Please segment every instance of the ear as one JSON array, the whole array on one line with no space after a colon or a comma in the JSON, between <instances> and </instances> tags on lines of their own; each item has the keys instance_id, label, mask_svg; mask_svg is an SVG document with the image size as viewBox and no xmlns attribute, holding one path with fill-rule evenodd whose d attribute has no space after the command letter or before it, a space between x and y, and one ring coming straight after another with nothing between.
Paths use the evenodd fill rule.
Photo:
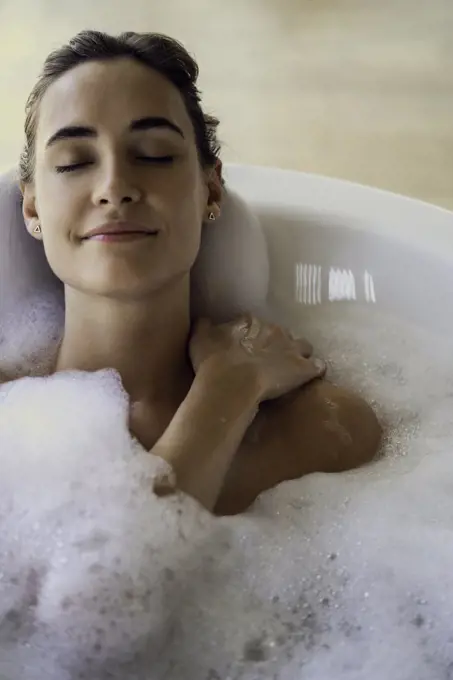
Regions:
<instances>
[{"instance_id":1,"label":"ear","mask_svg":"<svg viewBox=\"0 0 453 680\"><path fill-rule=\"evenodd\" d=\"M206 219L208 220L210 214L213 214L215 219L219 217L221 213L222 189L223 185L222 172L222 163L219 158L213 167L209 168L206 172L206 182L208 190L208 200L206 208Z\"/></svg>"},{"instance_id":2,"label":"ear","mask_svg":"<svg viewBox=\"0 0 453 680\"><path fill-rule=\"evenodd\" d=\"M39 218L36 207L36 197L35 188L33 183L25 183L21 182L20 187L23 197L22 211L27 230L32 236L38 240L42 240L42 229L40 229Z\"/></svg>"}]
</instances>

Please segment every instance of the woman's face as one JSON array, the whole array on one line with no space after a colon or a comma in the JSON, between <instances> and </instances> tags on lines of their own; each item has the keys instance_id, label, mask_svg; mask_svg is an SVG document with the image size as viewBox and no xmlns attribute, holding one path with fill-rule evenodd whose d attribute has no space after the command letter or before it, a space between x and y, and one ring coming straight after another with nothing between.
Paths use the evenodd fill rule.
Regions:
<instances>
[{"instance_id":1,"label":"woman's face","mask_svg":"<svg viewBox=\"0 0 453 680\"><path fill-rule=\"evenodd\" d=\"M215 170L201 170L191 120L178 90L157 72L131 59L125 58L107 62L91 62L78 66L62 76L49 87L40 105L36 138L36 161L34 182L24 188L24 214L30 233L39 222L47 258L54 273L66 284L84 292L131 299L145 296L190 271L199 250L202 224L218 195L213 197L217 183ZM124 222L148 233L115 240L88 236L91 230L106 224Z\"/></svg>"}]
</instances>

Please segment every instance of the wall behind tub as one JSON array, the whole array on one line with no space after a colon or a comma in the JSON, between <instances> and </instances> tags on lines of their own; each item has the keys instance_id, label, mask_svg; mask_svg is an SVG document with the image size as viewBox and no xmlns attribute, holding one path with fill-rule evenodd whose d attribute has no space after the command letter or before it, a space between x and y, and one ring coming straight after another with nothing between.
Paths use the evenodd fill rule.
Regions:
<instances>
[{"instance_id":1,"label":"wall behind tub","mask_svg":"<svg viewBox=\"0 0 453 680\"><path fill-rule=\"evenodd\" d=\"M128 29L165 32L182 40L199 59L206 106L221 117L225 160L241 163L272 165L343 178L414 196L453 209L453 3L449 0L229 0L170 0L166 3L146 0L78 0L0 0L0 171L16 163L22 140L23 105L46 53L85 27L117 32Z\"/></svg>"}]
</instances>

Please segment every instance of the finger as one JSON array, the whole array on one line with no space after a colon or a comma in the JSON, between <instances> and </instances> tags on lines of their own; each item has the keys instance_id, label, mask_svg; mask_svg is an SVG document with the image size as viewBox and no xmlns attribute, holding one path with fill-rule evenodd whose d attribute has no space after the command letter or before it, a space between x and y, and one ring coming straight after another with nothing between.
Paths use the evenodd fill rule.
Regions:
<instances>
[{"instance_id":1,"label":"finger","mask_svg":"<svg viewBox=\"0 0 453 680\"><path fill-rule=\"evenodd\" d=\"M305 358L308 358L312 356L313 352L313 347L310 342L303 338L296 338L295 341L298 347L300 355Z\"/></svg>"},{"instance_id":2,"label":"finger","mask_svg":"<svg viewBox=\"0 0 453 680\"><path fill-rule=\"evenodd\" d=\"M308 359L303 361L303 368L302 372L303 378L303 384L308 383L317 378L321 378L325 375L327 368L326 363L322 360L317 358L315 359Z\"/></svg>"},{"instance_id":3,"label":"finger","mask_svg":"<svg viewBox=\"0 0 453 680\"><path fill-rule=\"evenodd\" d=\"M309 341L304 338L298 337L294 335L292 331L285 331L285 336L297 345L299 355L304 358L308 358L312 356L313 351L313 347Z\"/></svg>"},{"instance_id":4,"label":"finger","mask_svg":"<svg viewBox=\"0 0 453 680\"><path fill-rule=\"evenodd\" d=\"M231 331L234 338L239 341L244 338L247 334L250 326L249 322L244 318L237 321L229 327Z\"/></svg>"},{"instance_id":5,"label":"finger","mask_svg":"<svg viewBox=\"0 0 453 680\"><path fill-rule=\"evenodd\" d=\"M314 358L312 362L319 378L325 375L327 370L327 363L323 360L319 358Z\"/></svg>"},{"instance_id":6,"label":"finger","mask_svg":"<svg viewBox=\"0 0 453 680\"><path fill-rule=\"evenodd\" d=\"M233 326L233 333L236 338L240 340L244 339L248 341L255 341L260 334L262 326L261 322L258 318L251 315L247 315L240 318L240 320Z\"/></svg>"},{"instance_id":7,"label":"finger","mask_svg":"<svg viewBox=\"0 0 453 680\"><path fill-rule=\"evenodd\" d=\"M252 317L250 325L248 330L247 335L250 340L254 340L257 339L261 331L262 325L260 321L257 317Z\"/></svg>"},{"instance_id":8,"label":"finger","mask_svg":"<svg viewBox=\"0 0 453 680\"><path fill-rule=\"evenodd\" d=\"M254 317L253 317L251 313L247 312L240 315L233 320L228 324L224 324L227 325L235 326L243 328L248 328L252 323Z\"/></svg>"}]
</instances>

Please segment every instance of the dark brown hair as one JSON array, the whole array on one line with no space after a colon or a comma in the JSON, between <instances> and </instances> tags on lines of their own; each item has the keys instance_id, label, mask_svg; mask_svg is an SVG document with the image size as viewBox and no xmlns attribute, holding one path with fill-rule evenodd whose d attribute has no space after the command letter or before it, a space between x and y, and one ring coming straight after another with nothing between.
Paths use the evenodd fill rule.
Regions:
<instances>
[{"instance_id":1,"label":"dark brown hair","mask_svg":"<svg viewBox=\"0 0 453 680\"><path fill-rule=\"evenodd\" d=\"M97 31L83 31L78 34L66 45L52 52L46 59L42 72L27 101L25 127L25 145L20 160L20 179L25 183L32 181L35 161L35 141L39 104L49 86L60 76L71 69L87 61L108 60L123 57L133 58L155 70L165 77L178 88L192 121L200 160L203 167L214 165L218 157L220 147L216 132L219 121L215 117L202 113L200 93L196 85L199 71L197 63L179 42L162 34L125 32L116 37Z\"/></svg>"}]
</instances>

